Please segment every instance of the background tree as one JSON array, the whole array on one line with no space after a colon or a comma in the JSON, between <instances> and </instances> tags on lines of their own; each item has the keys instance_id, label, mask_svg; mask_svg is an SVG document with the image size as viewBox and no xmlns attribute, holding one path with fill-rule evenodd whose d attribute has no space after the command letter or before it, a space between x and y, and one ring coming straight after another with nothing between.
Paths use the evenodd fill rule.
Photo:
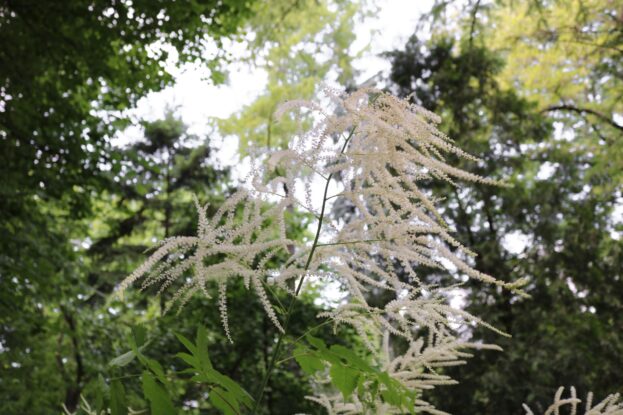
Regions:
<instances>
[{"instance_id":1,"label":"background tree","mask_svg":"<svg viewBox=\"0 0 623 415\"><path fill-rule=\"evenodd\" d=\"M453 41L442 35L434 36L429 44L412 37L405 49L391 53L393 88L404 96L414 91L417 102L442 115L447 133L472 154L484 154L485 164L478 167L477 173L509 180L513 187L506 189L476 186L473 191L459 191L450 187L430 190L446 196L445 211L460 239L479 253L474 265L476 269L506 279L531 278L527 291L533 299L522 301L501 291L466 285L466 309L512 335L513 339L502 339L492 333L476 329L467 334L475 339L501 344L505 353L486 352L477 354L467 365L447 370L461 383L457 386L436 391L433 396L440 408L457 413L520 413L519 402L535 402L539 410L547 407L552 391L562 382L603 395L623 389L616 367L620 367L623 348L621 309L621 247L613 228L612 215L616 206L620 184L606 161L598 162L598 157L587 148L606 145L596 131L581 121L586 114L575 112L577 127L565 139L553 132L552 123L559 121L557 113L542 110L539 105L518 95L527 93L500 81L504 68L503 56L485 47L470 23L460 42ZM607 119L601 119L602 130L614 128ZM517 46L511 53L522 54L521 47ZM439 277L429 274L428 279L434 281Z\"/></svg>"},{"instance_id":2,"label":"background tree","mask_svg":"<svg viewBox=\"0 0 623 415\"><path fill-rule=\"evenodd\" d=\"M0 413L56 414L62 402L72 410L81 396L108 395L112 379L122 378L130 405L144 408L136 360L120 369L109 366L110 360L127 351L128 332L138 323L147 328L149 343L144 353L163 363L168 375L175 376L180 364L169 357L181 350L173 330L192 337L199 321L207 327L214 365L254 393L253 385L264 375L277 333L261 311L256 298L241 286L231 287L229 302L235 344L227 344L215 307L205 299L193 299L180 317L171 312L162 317L163 303L132 294L122 303L109 296L117 283L143 258L142 251L168 235L191 235L196 227L192 195L210 204L210 214L235 187L224 170L216 168L208 139L188 134L182 122L171 113L159 121L143 123L145 139L118 149L109 140L134 121L126 116L138 99L174 83L166 65L205 64L215 83L225 79L221 64L230 61L224 41L229 38L245 38L248 53L242 60L267 72L268 89L252 104L218 125L221 133L240 136L242 156L249 145L284 148L296 127L293 119L273 120L277 104L287 99L312 97L326 78L347 86L353 82L354 28L370 3L342 1L279 1L270 3L246 1L107 1L35 2L6 0L0 7L0 348ZM532 300L522 301L507 293L470 283L462 286L466 309L514 335L511 341L475 328L464 336L503 345L505 353L481 352L465 366L446 371L462 382L456 387L439 389L429 397L443 409L460 413L520 413L520 402L529 402L536 411L543 409L560 383L577 385L580 395L591 389L599 396L623 389L617 369L623 366L621 222L616 219L622 204L622 10L610 0L535 1L474 1L455 13L445 13L454 3L440 1L429 20L430 41L412 39L403 50L389 55L393 65L390 88L404 96L415 91L417 103L442 115L446 132L465 149L486 159L473 172L510 181L513 188L430 186L429 192L445 197L441 211L462 242L480 254L473 267L507 281L530 276ZM301 399L312 391L293 360L282 364L270 381L261 410L265 413L313 412L320 409ZM205 402L205 391L190 383L174 382L174 403L190 413L212 413L216 410ZM319 310L311 290L294 318L294 336L310 324ZM296 236L305 237L307 218L291 217ZM428 281L439 282L446 277L420 269ZM217 45L215 54L206 54L205 42ZM391 300L374 293L379 305ZM333 212L344 219L349 207ZM329 339L323 326L316 335Z\"/></svg>"},{"instance_id":3,"label":"background tree","mask_svg":"<svg viewBox=\"0 0 623 415\"><path fill-rule=\"evenodd\" d=\"M179 150L174 142L159 142L156 136L168 128L179 133L180 122L168 119L146 127L156 142L119 152L108 140L131 122L123 111L134 106L139 98L173 83L167 64L205 63L214 82L222 82L221 64L231 59L221 41L242 33L241 28L262 34L249 49L264 47L262 39L285 39L285 32L271 20L276 10L250 1L227 1L170 2L132 1L74 1L64 4L9 1L0 6L0 79L0 284L0 383L4 413L23 413L26 407L33 413L48 413L64 401L73 408L79 394L114 354L101 347L106 344L116 351L124 340L127 326L141 319L131 312L126 320L115 315L118 305L111 306L106 299L115 283L130 270L137 253L171 231L193 226L191 191L214 200L216 207L227 190L223 174L209 168L208 148L188 146L163 164L167 152ZM318 4L284 3L279 8L282 18ZM326 8L305 20L310 25L332 30L326 23ZM216 43L216 54L206 54L205 42ZM106 329L117 324L119 330ZM288 47L295 48L295 38Z\"/></svg>"},{"instance_id":4,"label":"background tree","mask_svg":"<svg viewBox=\"0 0 623 415\"><path fill-rule=\"evenodd\" d=\"M69 184L82 183L87 176L80 173L85 170L96 171L98 162L106 162L104 137L116 133L115 117L105 117L106 112L116 112L133 106L139 98L151 91L159 90L172 82L172 76L164 67L172 52L180 64L200 60L214 70L212 76L217 79L221 76L217 70L225 55L222 50L215 56L205 58L203 42L209 39L220 43L222 38L234 35L250 13L250 2L230 1L208 1L189 4L172 2L158 3L147 1L120 2L98 1L75 1L65 4L22 1L8 1L2 5L0 33L2 69L2 109L0 123L3 131L2 164L4 180L23 192L40 187L42 181L47 194L56 195ZM7 194L3 199L17 197Z\"/></svg>"},{"instance_id":5,"label":"background tree","mask_svg":"<svg viewBox=\"0 0 623 415\"><path fill-rule=\"evenodd\" d=\"M350 50L355 37L354 29L357 20L362 19L369 10L366 1L322 0L293 1L274 1L269 8L264 8L253 16L252 23L257 29L252 48L261 58L252 63L267 74L267 85L265 90L256 100L228 118L217 120L220 132L240 139L241 154L245 154L249 146L285 148L292 135L297 129L297 122L285 117L277 122L275 118L277 107L285 101L299 99L310 99L318 93L328 79L344 86L351 86L354 82L355 72L351 62L361 51Z\"/></svg>"},{"instance_id":6,"label":"background tree","mask_svg":"<svg viewBox=\"0 0 623 415\"><path fill-rule=\"evenodd\" d=\"M197 218L193 202L193 194L203 203L210 202L209 215L213 215L225 197L235 190L227 178L227 171L212 167L215 162L208 142L186 133L186 126L169 111L162 120L144 123L145 139L129 146L125 151L121 171L115 178L118 190L115 194L103 195L105 211L98 213L99 237L88 251L97 261L97 280L91 279L91 283L102 284L108 292L143 260L145 249L153 245L155 241L175 235L189 235L195 233ZM252 392L264 373L278 333L263 312L256 295L248 290L241 283L236 285L228 299L234 344L230 343L223 330L218 309L214 300L195 299L186 306L183 313L177 314L175 308L163 317L166 298L164 292L158 300L146 300L144 295L137 294L134 307L128 307L128 301L115 303L121 315L134 315L133 321L142 323L148 330L148 335L152 340L145 352L173 373L179 370L179 361L173 358L181 349L175 331L193 339L198 323L207 328L210 342L210 356L218 370L231 377ZM280 369L278 375L271 381L261 413L286 413L292 410L310 412L315 407L303 397L311 393L310 387L293 362ZM176 406L181 408L199 399L198 408L205 410L211 408L202 391L189 382L178 382ZM297 314L297 325L299 332L314 323L316 314L322 310L313 304L314 295L309 294ZM113 356L126 352L127 344L110 344L98 345ZM142 405L139 385L131 379L123 381L133 391L136 404ZM302 236L307 232L299 216L291 218L294 231ZM127 366L118 374L141 373L140 365ZM215 300L219 295L215 286L209 290ZM217 413L213 407L208 413Z\"/></svg>"},{"instance_id":7,"label":"background tree","mask_svg":"<svg viewBox=\"0 0 623 415\"><path fill-rule=\"evenodd\" d=\"M51 372L50 389L42 387L50 366L38 367L38 363L56 361L48 351L71 346L56 340L59 333L68 333L63 339L76 338L77 322L72 316L64 322L59 304L75 301L75 286L85 282L80 271L85 264L71 238L83 239L79 221L88 217L91 196L105 187L108 180L100 174L102 164L114 169L120 168L118 154L110 151L108 139L122 124L119 111L133 106L139 98L171 83L172 77L164 68L170 52L175 51L180 63L202 59L203 43L206 37L217 41L234 34L250 13L249 2L230 1L181 3L89 1L55 2L7 1L0 6L0 274L3 288L0 294L0 327L2 382L13 386L1 387L11 398L2 401L20 408L49 408L49 394L56 397L56 373ZM84 364L78 364L76 359L76 374L68 375L77 385L83 382ZM216 79L223 54L207 59ZM36 394L13 394L12 387L39 390ZM47 373L37 378L38 371Z\"/></svg>"},{"instance_id":8,"label":"background tree","mask_svg":"<svg viewBox=\"0 0 623 415\"><path fill-rule=\"evenodd\" d=\"M67 252L67 265L45 303L39 303L15 282L9 288L14 290L10 305L22 302L28 318L12 322L9 315L3 316L5 327L12 327L19 336L3 338L1 410L6 413L46 414L60 410L60 402L73 411L82 395L92 399L99 395L106 396L107 384L119 376L126 386L128 403L136 408L145 406L138 380L141 371L137 361L118 370L108 364L113 358L127 351L130 328L139 324L147 329L149 343L144 353L160 362L172 374L179 370L179 362L174 357L181 349L174 331L193 338L197 325L202 324L208 329L211 356L219 370L251 390L264 373L277 333L263 312L257 297L238 283L228 298L234 345L224 335L218 309L211 300L199 299L190 302L182 314L177 316L174 309L163 317L163 301L148 300L142 295L126 298L123 303L111 297L114 287L142 260L144 251L158 240L174 234L192 234L197 225L192 201L193 194L204 202L210 201L212 214L232 189L226 171L214 168L214 157L208 140L187 134L185 125L170 111L163 119L144 123L145 138L118 151L118 168L111 167L106 176L110 183L99 193L91 193L93 216L86 217L78 227L73 219L62 223L58 227L69 226L76 249ZM261 413L283 413L293 409L313 413L315 406L303 398L312 391L293 361L280 369L270 384ZM174 404L193 413L193 403L205 393L190 383L178 382ZM314 295L308 294L297 312L295 332L313 324L320 309L313 304ZM200 398L196 413L218 413ZM305 226L293 217L293 225L302 236L306 231ZM319 330L319 336L328 335L327 331Z\"/></svg>"}]
</instances>

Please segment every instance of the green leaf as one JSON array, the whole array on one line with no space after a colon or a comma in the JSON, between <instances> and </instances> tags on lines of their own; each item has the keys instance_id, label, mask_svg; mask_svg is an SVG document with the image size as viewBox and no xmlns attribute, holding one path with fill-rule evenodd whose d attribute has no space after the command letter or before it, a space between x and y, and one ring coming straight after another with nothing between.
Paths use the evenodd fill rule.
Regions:
<instances>
[{"instance_id":1,"label":"green leaf","mask_svg":"<svg viewBox=\"0 0 623 415\"><path fill-rule=\"evenodd\" d=\"M197 349L195 345L187 338L181 334L177 333L175 333L175 335L180 342L186 347L188 351L190 351L192 355L196 355L197 353Z\"/></svg>"},{"instance_id":2,"label":"green leaf","mask_svg":"<svg viewBox=\"0 0 623 415\"><path fill-rule=\"evenodd\" d=\"M135 191L141 195L145 195L150 192L148 191L150 190L148 186L146 184L138 182L134 186Z\"/></svg>"},{"instance_id":3,"label":"green leaf","mask_svg":"<svg viewBox=\"0 0 623 415\"><path fill-rule=\"evenodd\" d=\"M313 355L310 351L303 347L297 347L294 352L294 357L297 362L305 373L312 375L318 371L323 370L325 366L324 365L321 359Z\"/></svg>"},{"instance_id":4,"label":"green leaf","mask_svg":"<svg viewBox=\"0 0 623 415\"><path fill-rule=\"evenodd\" d=\"M111 402L110 407L111 411L111 415L127 415L127 406L126 402L125 391L122 383L118 380L113 380L111 384L110 390Z\"/></svg>"},{"instance_id":5,"label":"green leaf","mask_svg":"<svg viewBox=\"0 0 623 415\"><path fill-rule=\"evenodd\" d=\"M133 326L132 327L132 334L135 341L136 346L139 348L145 344L147 337L147 331L145 327L141 325L135 325Z\"/></svg>"},{"instance_id":6,"label":"green leaf","mask_svg":"<svg viewBox=\"0 0 623 415\"><path fill-rule=\"evenodd\" d=\"M331 381L334 386L344 395L344 399L348 399L356 387L358 382L359 377L359 373L355 370L341 364L332 364L330 371Z\"/></svg>"},{"instance_id":7,"label":"green leaf","mask_svg":"<svg viewBox=\"0 0 623 415\"><path fill-rule=\"evenodd\" d=\"M327 350L327 349L326 345L322 339L320 339L308 334L307 336L306 334L306 340L313 346L317 349L321 351L323 351Z\"/></svg>"},{"instance_id":8,"label":"green leaf","mask_svg":"<svg viewBox=\"0 0 623 415\"><path fill-rule=\"evenodd\" d=\"M401 404L401 400L400 396L397 392L397 391L392 388L390 389L385 389L381 391L381 395L384 401L392 405L399 405Z\"/></svg>"},{"instance_id":9,"label":"green leaf","mask_svg":"<svg viewBox=\"0 0 623 415\"><path fill-rule=\"evenodd\" d=\"M240 409L238 404L231 394L231 393L224 390L220 388L213 388L209 395L209 398L213 405L218 409L225 415L236 415L240 414Z\"/></svg>"},{"instance_id":10,"label":"green leaf","mask_svg":"<svg viewBox=\"0 0 623 415\"><path fill-rule=\"evenodd\" d=\"M199 366L199 362L194 357L187 353L186 353L181 352L176 354L177 357L181 359L194 369L196 370L200 370Z\"/></svg>"},{"instance_id":11,"label":"green leaf","mask_svg":"<svg viewBox=\"0 0 623 415\"><path fill-rule=\"evenodd\" d=\"M372 397L373 400L378 393L379 383L375 376L369 382L364 376L360 376L357 387L360 398L366 396L366 389Z\"/></svg>"},{"instance_id":12,"label":"green leaf","mask_svg":"<svg viewBox=\"0 0 623 415\"><path fill-rule=\"evenodd\" d=\"M137 355L131 350L127 352L114 358L109 361L109 366L118 367L123 367L127 365L133 361Z\"/></svg>"},{"instance_id":13,"label":"green leaf","mask_svg":"<svg viewBox=\"0 0 623 415\"><path fill-rule=\"evenodd\" d=\"M98 414L102 412L105 408L104 403L104 397L107 393L109 388L106 384L104 377L100 373L97 378L94 382L95 390L95 399L93 403L95 409Z\"/></svg>"},{"instance_id":14,"label":"green leaf","mask_svg":"<svg viewBox=\"0 0 623 415\"><path fill-rule=\"evenodd\" d=\"M209 372L214 382L223 387L234 396L237 400L242 402L249 407L253 405L253 400L250 394L239 385L235 381L229 377L211 368L208 372Z\"/></svg>"},{"instance_id":15,"label":"green leaf","mask_svg":"<svg viewBox=\"0 0 623 415\"><path fill-rule=\"evenodd\" d=\"M129 351L110 360L108 364L114 367L123 367L130 363L138 356L139 360L144 364L144 355L143 357L142 352L147 345L143 344L139 347L137 347L136 341L133 335L130 339L130 343L132 350Z\"/></svg>"},{"instance_id":16,"label":"green leaf","mask_svg":"<svg viewBox=\"0 0 623 415\"><path fill-rule=\"evenodd\" d=\"M352 350L345 347L341 345L334 345L330 347L330 351L341 358L345 360L351 366L366 372L374 372L374 369L364 360L355 354Z\"/></svg>"},{"instance_id":17,"label":"green leaf","mask_svg":"<svg viewBox=\"0 0 623 415\"><path fill-rule=\"evenodd\" d=\"M168 381L165 374L163 369L159 362L153 359L143 357L144 365L148 367L160 382L167 386L168 386Z\"/></svg>"},{"instance_id":18,"label":"green leaf","mask_svg":"<svg viewBox=\"0 0 623 415\"><path fill-rule=\"evenodd\" d=\"M196 345L182 335L176 334L178 338L192 354L184 353L178 353L177 357L183 360L192 367L197 374L191 378L193 381L207 383L220 386L227 394L226 401L233 400L237 408L241 403L250 408L253 404L253 399L250 394L239 385L232 379L214 369L209 358L207 343L207 333L204 327L200 326L197 331L196 340Z\"/></svg>"},{"instance_id":19,"label":"green leaf","mask_svg":"<svg viewBox=\"0 0 623 415\"><path fill-rule=\"evenodd\" d=\"M211 369L212 365L209 358L207 340L207 333L205 327L199 326L197 330L196 341L196 352L195 354L198 359L202 368Z\"/></svg>"},{"instance_id":20,"label":"green leaf","mask_svg":"<svg viewBox=\"0 0 623 415\"><path fill-rule=\"evenodd\" d=\"M337 364L341 363L340 358L329 350L323 340L314 337L310 335L307 335L306 338L309 343L317 349L316 355L323 360L324 360L333 364Z\"/></svg>"},{"instance_id":21,"label":"green leaf","mask_svg":"<svg viewBox=\"0 0 623 415\"><path fill-rule=\"evenodd\" d=\"M144 371L142 375L142 383L144 396L150 403L150 411L151 415L169 415L176 414L176 411L172 403L166 390L160 386L149 372Z\"/></svg>"},{"instance_id":22,"label":"green leaf","mask_svg":"<svg viewBox=\"0 0 623 415\"><path fill-rule=\"evenodd\" d=\"M389 403L389 404L402 407L402 406L409 405L409 402L412 402L415 396L412 392L404 387L398 382L392 378L385 372L381 372L378 377L380 381L385 387L380 393L385 402Z\"/></svg>"}]
</instances>

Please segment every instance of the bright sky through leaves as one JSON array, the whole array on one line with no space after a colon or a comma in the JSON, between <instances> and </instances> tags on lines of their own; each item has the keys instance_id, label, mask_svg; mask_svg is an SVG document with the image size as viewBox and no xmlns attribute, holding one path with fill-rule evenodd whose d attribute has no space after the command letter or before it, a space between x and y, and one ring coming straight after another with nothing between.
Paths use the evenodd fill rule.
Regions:
<instances>
[{"instance_id":1,"label":"bright sky through leaves","mask_svg":"<svg viewBox=\"0 0 623 415\"><path fill-rule=\"evenodd\" d=\"M189 133L201 135L209 132L208 124L211 117L225 118L250 103L262 92L266 85L267 77L265 71L243 64L235 63L229 66L229 80L227 85L215 86L205 79L208 71L194 66L179 68L175 67L175 60L172 58L167 70L175 75L176 81L175 85L141 99L133 114L138 117L153 120L162 117L167 107L175 108L189 128ZM366 18L364 24L357 24L355 28L357 38L351 49L357 51L370 45L368 51L360 58L355 61L355 67L360 73L356 81L363 82L380 71L388 71L390 65L388 61L377 56L379 53L401 47L414 31L418 18L432 6L432 1L428 0L416 1L387 0L377 2L380 12L375 16ZM142 137L140 127L130 127L116 142L120 144ZM234 59L246 54L244 43L224 42L231 47L231 52ZM237 156L235 143L228 142L222 149L224 158L230 160Z\"/></svg>"}]
</instances>

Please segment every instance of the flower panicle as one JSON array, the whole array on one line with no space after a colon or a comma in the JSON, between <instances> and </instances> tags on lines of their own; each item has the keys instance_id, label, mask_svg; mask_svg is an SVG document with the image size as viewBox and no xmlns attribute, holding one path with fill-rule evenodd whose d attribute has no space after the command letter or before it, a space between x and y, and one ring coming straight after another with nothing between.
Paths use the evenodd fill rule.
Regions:
<instances>
[{"instance_id":1,"label":"flower panicle","mask_svg":"<svg viewBox=\"0 0 623 415\"><path fill-rule=\"evenodd\" d=\"M430 190L430 182L439 181L458 186L460 181L499 185L504 183L456 167L447 160L464 159L479 165L480 159L465 152L437 128L442 119L417 105L376 90L364 88L349 95L326 88L331 107L305 101L290 101L279 108L275 116L311 120L312 128L293 137L288 148L255 157L251 163L253 167L240 189L232 195L209 217L207 206L194 201L198 216L197 235L168 238L118 287L121 293L138 280L143 279L143 289L158 285L160 291L176 289L170 302L182 306L197 292L210 296L209 286L214 285L218 293L218 307L226 336L231 341L226 297L228 281L240 278L246 287L255 291L268 317L280 332L286 331L264 287L269 283L295 296L302 281L313 278L338 282L348 293L345 302L321 314L338 325L344 324L354 328L369 349L379 353L389 377L408 390L423 390L455 382L435 369L464 363L470 349L496 347L469 343L460 338L456 328L463 324L478 324L500 334L504 334L475 316L448 306L442 288L426 285L419 276L422 268L449 272L509 290L519 297L525 295L521 288L525 281L505 282L476 270L470 262L474 254L455 239L437 207L438 199ZM312 398L331 413L366 414L365 400L354 397L349 402L329 395ZM285 217L300 211L309 216L316 233L307 243L292 236ZM379 345L397 336L408 342L407 351L398 357ZM393 299L380 306L369 304L372 292L387 292ZM436 414L444 413L418 399L415 404L418 411ZM383 413L402 413L381 400L376 403ZM336 217L327 213L333 209L349 213Z\"/></svg>"}]
</instances>

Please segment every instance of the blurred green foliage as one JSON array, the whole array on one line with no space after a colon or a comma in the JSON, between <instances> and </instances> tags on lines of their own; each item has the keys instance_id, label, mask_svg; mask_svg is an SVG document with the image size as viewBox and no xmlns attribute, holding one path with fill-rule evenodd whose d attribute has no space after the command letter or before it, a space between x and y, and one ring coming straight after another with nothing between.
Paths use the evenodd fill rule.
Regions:
<instances>
[{"instance_id":1,"label":"blurred green foliage","mask_svg":"<svg viewBox=\"0 0 623 415\"><path fill-rule=\"evenodd\" d=\"M98 360L77 358L102 338L82 333L85 324L90 332L117 338L115 328L107 329L109 321L105 308L90 316L77 312L77 304L91 303L103 294L91 286L93 274L99 279L99 270L88 271L93 259L83 255L88 226L102 192L113 194L119 190L109 176L100 172L104 167L113 172L120 172L123 155L111 149L108 139L127 123L121 111L134 105L138 99L171 83L173 79L164 66L171 52L175 52L180 63L202 60L203 42L208 38L220 43L222 38L234 35L249 15L251 2L221 1L155 2L154 1L81 1L59 2L9 1L0 6L0 233L0 318L2 410L6 413L50 413L53 402L76 402L87 375ZM220 54L206 61L216 75L224 55Z\"/></svg>"},{"instance_id":2,"label":"blurred green foliage","mask_svg":"<svg viewBox=\"0 0 623 415\"><path fill-rule=\"evenodd\" d=\"M162 315L164 297L156 298L153 291L128 295L123 302L112 294L117 283L144 259L143 251L167 236L194 233L193 193L213 211L234 189L226 170L217 168L208 138L189 135L184 125L172 112L156 122L143 122L144 140L114 149L109 139L131 122L123 115L139 98L173 83L166 62L207 64L214 82L225 80L221 65L229 59L222 42L251 26L250 59L267 71L268 89L256 101L219 125L222 133L239 136L243 155L249 146L284 147L295 130L293 120L274 120L276 106L286 99L311 98L328 75L350 87L354 82L351 45L362 4L345 1L277 1L270 5L251 1L74 1L64 2L6 1L0 8L0 394L0 411L4 414L48 414L76 408L83 394L95 407L109 405L113 412L172 406L191 414L218 413L201 383L189 382L178 373L188 366L173 356L182 350L175 332L193 339L199 325L206 326L205 340L213 367L253 395L269 361L278 334L263 313L255 295L238 283L230 285L229 312L234 344L229 344L221 327L218 308L207 298L193 299L180 315ZM512 187L429 188L444 199L442 213L461 241L478 254L475 268L508 281L530 276L530 301L475 283L464 284L466 309L514 336L510 340L480 329L466 330L465 336L502 345L506 352L480 351L464 366L447 369L460 385L437 388L424 398L453 413L519 414L522 401L542 410L560 384L576 386L581 394L593 389L597 397L623 390L623 298L621 224L614 222L614 211L620 209L623 178L622 109L623 37L621 12L606 0L575 0L568 2L519 1L470 2L458 13L446 13L452 2L438 2L428 20L430 40L410 39L404 49L387 54L392 64L389 88L403 97L415 91L414 101L443 116L442 128L466 150L484 159L474 173L508 181ZM261 410L262 414L319 413L319 408L302 398L313 392L295 358L283 361L270 379ZM315 291L305 294L292 319L291 336L299 336L316 323ZM300 238L306 235L306 217L294 214L289 225ZM359 386L333 372L342 393L350 394ZM321 325L313 334L331 344L330 328ZM320 364L298 357L303 369L313 373ZM440 282L445 276L421 269L428 282ZM204 40L216 43L216 54L205 57ZM345 332L337 343L352 347L354 334ZM288 342L288 351L303 350L304 346ZM142 341L136 341L136 325L143 327ZM348 215L347 207L336 207L335 215ZM509 248L509 234L522 243ZM283 294L271 293L282 302Z\"/></svg>"},{"instance_id":3,"label":"blurred green foliage","mask_svg":"<svg viewBox=\"0 0 623 415\"><path fill-rule=\"evenodd\" d=\"M621 30L594 22L618 17L604 1L595 3L574 21L578 28L575 38L566 32L562 42L575 39L574 53L597 60L587 67L585 63L558 55L565 44L544 48L541 38L527 38L525 26L512 24L503 19L519 19L517 11L503 1L475 11L480 2L472 3L460 17L429 21L434 33L429 42L412 37L404 49L387 54L392 63L391 88L403 97L414 92L415 101L443 116L442 128L465 150L484 159L474 170L481 175L505 180L512 186L504 188L477 185L464 190L446 186L430 190L443 197L443 213L461 241L478 253L474 265L478 270L508 281L529 276L527 291L533 298L524 301L494 288L471 282L464 286L466 309L513 336L507 340L485 329L466 330L465 335L481 342L501 344L505 352L479 351L466 365L446 370L460 384L431 392L430 398L441 409L453 413L520 414L522 401L543 412L559 385L575 385L582 395L592 390L599 397L623 390L620 369L623 365L623 249L621 243L621 223L615 223L614 211L621 208L622 165L619 160L621 128L616 121L621 102L612 106L612 97L623 94L619 73L623 70L620 49L602 49L597 40L588 43L580 28L594 24L604 30L598 36L621 39ZM574 71L582 73L582 82L600 84L604 91L593 96L590 107L599 109L605 118L572 109L586 106L586 96L551 86L535 88L519 81L508 73L526 75L525 66L517 65L516 55L533 62L559 62L545 75L549 83L557 75L565 77ZM536 25L541 15L550 17L572 12L577 3L553 2L525 12L521 20ZM501 51L491 48L491 28L523 32L515 44L504 43ZM428 281L435 282L444 277L423 269ZM543 84L538 76L529 80ZM592 17L592 23L579 17ZM545 110L540 102L548 100Z\"/></svg>"}]
</instances>

